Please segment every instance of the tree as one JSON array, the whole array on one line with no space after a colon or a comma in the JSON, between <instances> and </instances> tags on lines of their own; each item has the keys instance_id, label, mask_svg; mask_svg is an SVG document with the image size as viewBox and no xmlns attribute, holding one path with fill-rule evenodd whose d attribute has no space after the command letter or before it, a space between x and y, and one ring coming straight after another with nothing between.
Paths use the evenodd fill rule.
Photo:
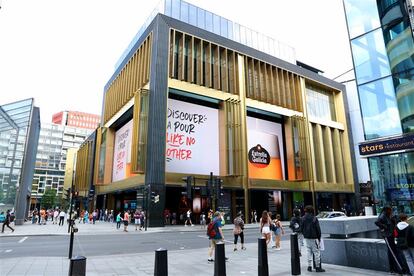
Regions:
<instances>
[{"instance_id":1,"label":"tree","mask_svg":"<svg viewBox=\"0 0 414 276\"><path fill-rule=\"evenodd\" d=\"M41 199L41 207L45 208L46 209L54 208L55 207L56 199L56 190L52 189L46 189Z\"/></svg>"}]
</instances>

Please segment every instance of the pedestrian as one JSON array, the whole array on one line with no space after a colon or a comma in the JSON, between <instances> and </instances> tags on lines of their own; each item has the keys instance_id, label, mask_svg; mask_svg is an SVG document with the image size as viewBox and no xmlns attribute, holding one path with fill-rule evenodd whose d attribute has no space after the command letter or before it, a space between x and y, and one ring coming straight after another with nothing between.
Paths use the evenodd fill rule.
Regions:
<instances>
[{"instance_id":1,"label":"pedestrian","mask_svg":"<svg viewBox=\"0 0 414 276\"><path fill-rule=\"evenodd\" d=\"M281 218L279 214L278 215L277 213L276 218L273 222L274 226L275 242L275 250L281 250L281 244L280 246L281 236L284 235L284 230L282 224L280 220Z\"/></svg>"},{"instance_id":2,"label":"pedestrian","mask_svg":"<svg viewBox=\"0 0 414 276\"><path fill-rule=\"evenodd\" d=\"M257 223L257 214L256 210L253 210L253 215L254 223Z\"/></svg>"},{"instance_id":3,"label":"pedestrian","mask_svg":"<svg viewBox=\"0 0 414 276\"><path fill-rule=\"evenodd\" d=\"M47 216L46 214L46 210L43 208L40 213L41 217L40 224L46 225L46 220Z\"/></svg>"},{"instance_id":4,"label":"pedestrian","mask_svg":"<svg viewBox=\"0 0 414 276\"><path fill-rule=\"evenodd\" d=\"M128 230L127 230L130 218L129 213L130 212L126 211L124 213L123 223L124 221L124 232L128 232Z\"/></svg>"},{"instance_id":5,"label":"pedestrian","mask_svg":"<svg viewBox=\"0 0 414 276\"><path fill-rule=\"evenodd\" d=\"M6 212L6 216L2 226L2 232L0 233L4 233L5 226L7 226L10 230L11 228L11 230L13 234L14 230L10 225L10 224L12 221L11 217L10 210L7 210Z\"/></svg>"},{"instance_id":6,"label":"pedestrian","mask_svg":"<svg viewBox=\"0 0 414 276\"><path fill-rule=\"evenodd\" d=\"M136 232L138 229L138 227L140 227L139 229L140 231L141 230L141 226L140 228L141 223L141 214L139 210L137 209L134 214L134 218L135 230Z\"/></svg>"},{"instance_id":7,"label":"pedestrian","mask_svg":"<svg viewBox=\"0 0 414 276\"><path fill-rule=\"evenodd\" d=\"M397 250L395 242L394 233L396 222L394 218L392 218L392 210L390 206L385 206L379 216L375 223L379 228L382 235L386 243L389 263L390 269L390 273L401 273L401 266L397 259Z\"/></svg>"},{"instance_id":8,"label":"pedestrian","mask_svg":"<svg viewBox=\"0 0 414 276\"><path fill-rule=\"evenodd\" d=\"M305 215L301 218L302 234L303 232L305 246L307 250L307 258L308 266L307 270L312 273L312 269L313 255L315 258L316 272L325 272L325 270L321 268L320 247L321 235L321 231L318 219L314 215L314 210L313 206L305 206Z\"/></svg>"},{"instance_id":9,"label":"pedestrian","mask_svg":"<svg viewBox=\"0 0 414 276\"><path fill-rule=\"evenodd\" d=\"M38 213L37 208L35 208L32 215L32 224L36 224L36 223L38 219Z\"/></svg>"},{"instance_id":10,"label":"pedestrian","mask_svg":"<svg viewBox=\"0 0 414 276\"><path fill-rule=\"evenodd\" d=\"M240 237L241 245L241 250L246 250L246 248L244 246L244 223L243 216L241 212L239 212L234 220L234 226L233 230L234 238L234 251L237 251L237 247L238 237Z\"/></svg>"},{"instance_id":11,"label":"pedestrian","mask_svg":"<svg viewBox=\"0 0 414 276\"><path fill-rule=\"evenodd\" d=\"M94 225L97 218L97 210L95 210L92 212L92 217L93 223Z\"/></svg>"},{"instance_id":12,"label":"pedestrian","mask_svg":"<svg viewBox=\"0 0 414 276\"><path fill-rule=\"evenodd\" d=\"M84 225L85 223L89 223L89 214L87 210L85 210L83 220Z\"/></svg>"},{"instance_id":13,"label":"pedestrian","mask_svg":"<svg viewBox=\"0 0 414 276\"><path fill-rule=\"evenodd\" d=\"M208 257L208 262L211 263L215 261L212 257L214 251L217 243L221 241L224 242L224 237L222 229L221 221L221 213L217 211L214 213L214 217L212 221L209 225L207 232L210 242L208 253L209 259Z\"/></svg>"},{"instance_id":14,"label":"pedestrian","mask_svg":"<svg viewBox=\"0 0 414 276\"><path fill-rule=\"evenodd\" d=\"M407 223L407 214L401 213L399 217L401 221L396 225L397 237L397 246L402 252L405 258L411 275L414 275L414 227Z\"/></svg>"},{"instance_id":15,"label":"pedestrian","mask_svg":"<svg viewBox=\"0 0 414 276\"><path fill-rule=\"evenodd\" d=\"M118 212L118 215L116 217L116 229L120 229L121 221L122 221L121 212Z\"/></svg>"},{"instance_id":16,"label":"pedestrian","mask_svg":"<svg viewBox=\"0 0 414 276\"><path fill-rule=\"evenodd\" d=\"M200 221L201 229L205 229L206 227L206 216L203 212L200 217Z\"/></svg>"},{"instance_id":17,"label":"pedestrian","mask_svg":"<svg viewBox=\"0 0 414 276\"><path fill-rule=\"evenodd\" d=\"M262 235L262 237L266 239L266 244L267 246L270 242L271 236L270 226L271 220L267 211L265 209L262 213L262 216L260 220L260 231Z\"/></svg>"},{"instance_id":18,"label":"pedestrian","mask_svg":"<svg viewBox=\"0 0 414 276\"><path fill-rule=\"evenodd\" d=\"M57 209L55 209L53 213L53 224L57 224L59 222L57 222L59 214L59 210Z\"/></svg>"},{"instance_id":19,"label":"pedestrian","mask_svg":"<svg viewBox=\"0 0 414 276\"><path fill-rule=\"evenodd\" d=\"M191 226L195 226L192 224L191 217L191 209L188 209L187 213L186 214L186 218L185 225L186 227L188 222Z\"/></svg>"},{"instance_id":20,"label":"pedestrian","mask_svg":"<svg viewBox=\"0 0 414 276\"><path fill-rule=\"evenodd\" d=\"M59 214L59 226L63 226L64 224L64 219L66 214L65 213L62 209Z\"/></svg>"},{"instance_id":21,"label":"pedestrian","mask_svg":"<svg viewBox=\"0 0 414 276\"><path fill-rule=\"evenodd\" d=\"M299 209L295 208L293 211L293 216L291 219L289 227L292 231L292 232L297 234L298 238L298 244L299 252L299 256L301 256L301 249L303 245L303 235L301 231L301 221L300 214L301 214Z\"/></svg>"},{"instance_id":22,"label":"pedestrian","mask_svg":"<svg viewBox=\"0 0 414 276\"><path fill-rule=\"evenodd\" d=\"M223 227L225 224L225 213L223 212L221 212L222 224Z\"/></svg>"},{"instance_id":23,"label":"pedestrian","mask_svg":"<svg viewBox=\"0 0 414 276\"><path fill-rule=\"evenodd\" d=\"M145 213L142 209L141 214L141 224L139 229L142 230L142 228L146 227L145 226L145 222L146 218Z\"/></svg>"},{"instance_id":24,"label":"pedestrian","mask_svg":"<svg viewBox=\"0 0 414 276\"><path fill-rule=\"evenodd\" d=\"M178 224L177 223L177 214L178 213L174 212L172 214L172 220L171 224L174 225Z\"/></svg>"}]
</instances>

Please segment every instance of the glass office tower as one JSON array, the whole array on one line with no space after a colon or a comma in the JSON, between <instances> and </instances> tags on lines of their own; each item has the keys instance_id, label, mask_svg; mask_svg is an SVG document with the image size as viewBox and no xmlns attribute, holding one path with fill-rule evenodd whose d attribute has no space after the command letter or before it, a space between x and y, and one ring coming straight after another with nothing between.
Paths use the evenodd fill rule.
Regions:
<instances>
[{"instance_id":1,"label":"glass office tower","mask_svg":"<svg viewBox=\"0 0 414 276\"><path fill-rule=\"evenodd\" d=\"M27 216L30 199L30 192L34 169L40 126L40 118L39 109L33 105L33 98L20 101L0 106L0 211L13 210L16 217L15 224L23 224L24 220Z\"/></svg>"},{"instance_id":2,"label":"glass office tower","mask_svg":"<svg viewBox=\"0 0 414 276\"><path fill-rule=\"evenodd\" d=\"M413 79L414 69L414 53L413 34L410 22L408 6L406 0L344 0L344 4L356 78L366 141L373 145L377 143L387 150L375 150L366 155L369 162L371 178L374 189L374 195L377 211L386 204L392 205L395 210L414 213L414 154L411 146L414 142L414 83ZM391 147L394 142L398 144ZM364 142L359 148L364 147ZM392 147L396 150L388 150Z\"/></svg>"}]
</instances>

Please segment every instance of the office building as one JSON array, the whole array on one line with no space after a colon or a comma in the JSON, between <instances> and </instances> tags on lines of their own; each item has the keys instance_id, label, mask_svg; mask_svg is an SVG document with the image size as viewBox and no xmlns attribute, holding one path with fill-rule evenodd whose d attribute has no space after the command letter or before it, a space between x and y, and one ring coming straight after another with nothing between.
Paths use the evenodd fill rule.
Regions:
<instances>
[{"instance_id":1,"label":"office building","mask_svg":"<svg viewBox=\"0 0 414 276\"><path fill-rule=\"evenodd\" d=\"M386 205L390 205L398 212L414 213L414 155L412 151L414 147L414 83L413 79L414 67L414 54L413 31L410 23L409 8L408 2L404 0L395 0L391 1L381 0L368 0L364 1L350 0L344 0L344 4L360 105L362 116L365 141L360 141L359 148L360 155L368 160L373 191L372 197L378 213Z\"/></svg>"},{"instance_id":2,"label":"office building","mask_svg":"<svg viewBox=\"0 0 414 276\"><path fill-rule=\"evenodd\" d=\"M78 128L82 128L91 129L93 130L97 128L100 122L100 117L99 115L82 112L74 111L63 111L58 113L57 113L52 116L52 123L67 126Z\"/></svg>"},{"instance_id":3,"label":"office building","mask_svg":"<svg viewBox=\"0 0 414 276\"><path fill-rule=\"evenodd\" d=\"M4 212L10 209L14 211L17 225L21 225L27 216L30 204L30 194L35 163L40 127L40 117L39 108L34 106L34 99L27 99L0 106L0 211Z\"/></svg>"},{"instance_id":4,"label":"office building","mask_svg":"<svg viewBox=\"0 0 414 276\"><path fill-rule=\"evenodd\" d=\"M190 208L197 220L200 213L212 208L224 211L228 220L240 210L248 218L253 208L259 214L265 209L282 215L283 220L290 218L293 208L311 204L322 210L337 209L353 204L355 188L346 108L345 86L322 76L311 67L296 61L293 48L243 26L183 1L165 0L154 12L138 33L119 61L114 73L105 86L101 128L97 130L95 149L84 147L78 152L77 164L93 164L93 181L95 185L96 207L120 210L148 207L150 227L163 225L162 213L176 213L177 219ZM76 175L87 175L89 166L77 167ZM207 184L211 173L217 186L216 192ZM187 179L191 179L187 193Z\"/></svg>"}]
</instances>

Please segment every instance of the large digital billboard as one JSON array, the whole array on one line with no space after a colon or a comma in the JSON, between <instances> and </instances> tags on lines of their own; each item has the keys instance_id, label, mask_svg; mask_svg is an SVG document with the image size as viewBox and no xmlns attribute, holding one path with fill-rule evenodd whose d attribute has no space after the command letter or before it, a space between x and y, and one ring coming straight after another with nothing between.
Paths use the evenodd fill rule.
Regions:
<instances>
[{"instance_id":1,"label":"large digital billboard","mask_svg":"<svg viewBox=\"0 0 414 276\"><path fill-rule=\"evenodd\" d=\"M132 136L133 120L130 120L115 133L114 152L113 170L112 177L113 182L121 180L127 178L131 176L131 146Z\"/></svg>"},{"instance_id":2,"label":"large digital billboard","mask_svg":"<svg viewBox=\"0 0 414 276\"><path fill-rule=\"evenodd\" d=\"M174 173L195 174L208 174L212 171L214 175L219 175L219 139L218 116L218 109L171 99L168 100L166 152L166 171Z\"/></svg>"},{"instance_id":3,"label":"large digital billboard","mask_svg":"<svg viewBox=\"0 0 414 276\"><path fill-rule=\"evenodd\" d=\"M247 116L248 156L248 168L249 178L256 179L264 179L281 180L285 179L284 172L284 151L283 146L282 125L274 122Z\"/></svg>"}]
</instances>

